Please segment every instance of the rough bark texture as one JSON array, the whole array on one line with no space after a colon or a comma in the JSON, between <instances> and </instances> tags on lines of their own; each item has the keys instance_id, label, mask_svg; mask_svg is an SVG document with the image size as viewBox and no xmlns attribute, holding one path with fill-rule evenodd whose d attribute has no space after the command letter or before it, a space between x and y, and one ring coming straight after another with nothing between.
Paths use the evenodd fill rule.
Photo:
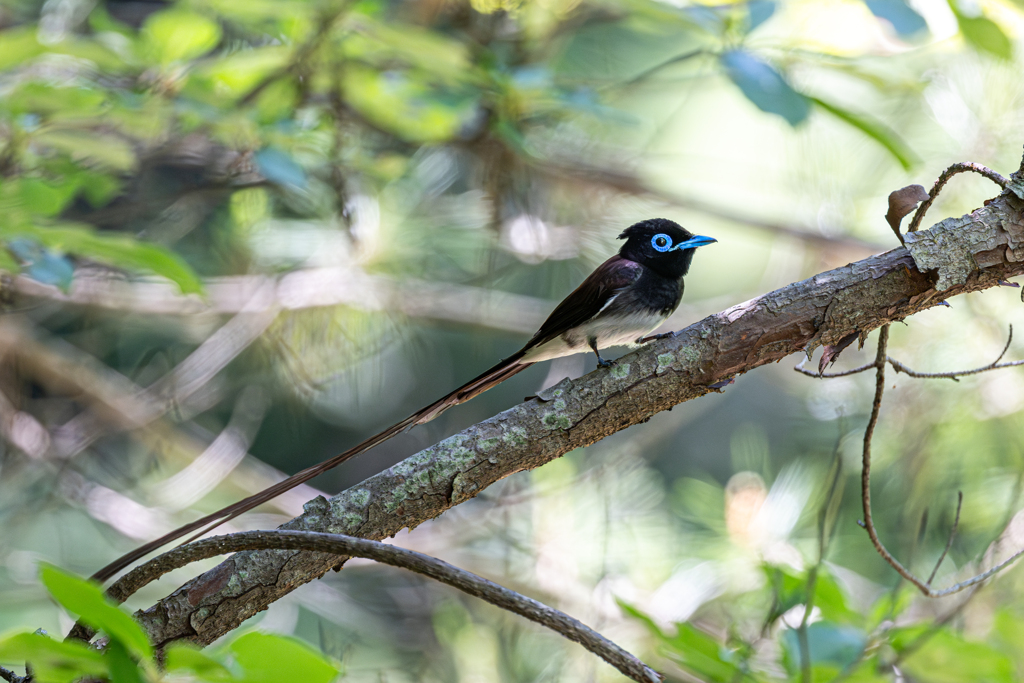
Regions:
<instances>
[{"instance_id":1,"label":"rough bark texture","mask_svg":"<svg viewBox=\"0 0 1024 683\"><path fill-rule=\"evenodd\" d=\"M622 358L614 368L598 370L575 381L565 380L538 397L475 425L327 500L321 497L307 503L304 514L282 528L338 533L374 539L389 538L405 527L412 528L473 497L494 482L513 473L537 467L576 448L590 444L675 405L713 391L711 385L800 351L837 343L853 334L863 335L885 323L900 320L955 295L997 285L1001 280L1024 273L1024 200L1013 187L968 216L939 223L931 230L908 235L908 248L899 248L795 283L702 320L669 339L660 340ZM206 645L292 590L338 566L337 556L291 551L253 551L236 554L135 616L159 646L180 638Z\"/></svg>"}]
</instances>

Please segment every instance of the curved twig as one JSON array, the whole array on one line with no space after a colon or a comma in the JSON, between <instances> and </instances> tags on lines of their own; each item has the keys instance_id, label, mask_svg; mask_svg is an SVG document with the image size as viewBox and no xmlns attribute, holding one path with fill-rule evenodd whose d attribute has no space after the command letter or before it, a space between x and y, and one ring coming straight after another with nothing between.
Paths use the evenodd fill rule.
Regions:
<instances>
[{"instance_id":1,"label":"curved twig","mask_svg":"<svg viewBox=\"0 0 1024 683\"><path fill-rule=\"evenodd\" d=\"M1006 178L994 171L984 166L970 162L961 162L949 166L939 177L929 193L929 198L922 202L918 208L907 231L908 233L917 231L925 214L943 187L953 175L963 172L974 172L984 176L1005 189L1009 182Z\"/></svg>"},{"instance_id":2,"label":"curved twig","mask_svg":"<svg viewBox=\"0 0 1024 683\"><path fill-rule=\"evenodd\" d=\"M341 535L305 531L276 530L243 532L208 538L175 548L134 569L112 585L106 593L120 603L144 586L170 571L203 559L244 550L291 549L367 558L422 574L540 624L581 645L610 664L631 679L643 683L659 683L664 677L631 654L574 618L544 604L438 559L417 552L371 540Z\"/></svg>"}]
</instances>

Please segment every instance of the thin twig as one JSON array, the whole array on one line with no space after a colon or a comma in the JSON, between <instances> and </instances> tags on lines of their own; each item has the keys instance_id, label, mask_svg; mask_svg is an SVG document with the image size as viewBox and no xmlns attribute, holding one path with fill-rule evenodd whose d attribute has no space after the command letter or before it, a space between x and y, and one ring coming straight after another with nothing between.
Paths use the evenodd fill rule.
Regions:
<instances>
[{"instance_id":1,"label":"thin twig","mask_svg":"<svg viewBox=\"0 0 1024 683\"><path fill-rule=\"evenodd\" d=\"M1000 363L1011 345L1013 332L1011 324L1007 341L998 357L992 363L973 369L934 373L924 373L913 370L897 359L887 356L886 360L897 373L902 373L914 378L927 379L947 378L957 382L959 377L983 373L988 371L1013 367L1018 367L1024 365L1024 360ZM806 357L793 368L796 372L815 378L836 378L860 373L876 367L874 363L866 364L850 370L832 373L819 373L809 370L803 366L810 358Z\"/></svg>"},{"instance_id":2,"label":"thin twig","mask_svg":"<svg viewBox=\"0 0 1024 683\"><path fill-rule=\"evenodd\" d=\"M871 415L865 432L862 461L862 483L863 526L867 531L870 539L879 555L904 578L920 590L925 596L934 598L947 596L981 583L1011 564L1024 554L1024 549L1020 550L1002 563L969 579L939 591L931 589L929 583L923 582L903 566L896 558L891 555L881 542L874 525L871 512L870 489L871 441L878 420L885 382L886 350L888 339L888 324L881 327L874 366L876 370L876 385Z\"/></svg>"},{"instance_id":3,"label":"thin twig","mask_svg":"<svg viewBox=\"0 0 1024 683\"><path fill-rule=\"evenodd\" d=\"M920 204L907 231L908 233L917 231L926 212L948 180L955 174L969 171L977 173L991 180L1002 188L1006 188L1009 182L1006 178L994 171L982 165L969 162L951 164L940 176L929 193L929 198Z\"/></svg>"},{"instance_id":4,"label":"thin twig","mask_svg":"<svg viewBox=\"0 0 1024 683\"><path fill-rule=\"evenodd\" d=\"M525 596L435 558L417 552L371 540L340 535L305 531L275 530L244 532L205 539L176 548L131 571L112 585L107 594L116 601L121 602L144 586L170 571L209 557L247 550L270 549L287 549L320 552L350 557L362 557L420 573L538 623L581 645L613 666L629 678L642 683L658 683L663 677L628 652L572 617Z\"/></svg>"},{"instance_id":5,"label":"thin twig","mask_svg":"<svg viewBox=\"0 0 1024 683\"><path fill-rule=\"evenodd\" d=\"M928 379L937 378L948 378L958 382L958 377L976 374L993 370L1024 365L1024 361L1013 361L1005 363L999 363L1007 352L1012 342L1013 332L1011 324L1007 341L998 357L990 364L975 369L938 373L926 373L916 372L897 360L888 357L889 362L897 373L901 372L911 377Z\"/></svg>"},{"instance_id":6,"label":"thin twig","mask_svg":"<svg viewBox=\"0 0 1024 683\"><path fill-rule=\"evenodd\" d=\"M958 491L958 502L954 521L948 537L946 545L926 583L930 587L942 563L950 549L956 534L958 528L962 506L963 496L962 491Z\"/></svg>"}]
</instances>

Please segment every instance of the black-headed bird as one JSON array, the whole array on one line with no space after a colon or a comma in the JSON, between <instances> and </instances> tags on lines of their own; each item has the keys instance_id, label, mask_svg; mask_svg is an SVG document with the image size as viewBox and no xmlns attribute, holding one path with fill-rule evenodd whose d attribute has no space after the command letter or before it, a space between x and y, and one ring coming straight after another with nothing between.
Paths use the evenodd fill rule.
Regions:
<instances>
[{"instance_id":1,"label":"black-headed bird","mask_svg":"<svg viewBox=\"0 0 1024 683\"><path fill-rule=\"evenodd\" d=\"M688 273L696 248L716 242L713 238L692 234L671 220L656 218L635 223L618 236L625 241L618 253L603 263L555 308L536 333L522 349L476 378L396 424L340 454L306 469L252 496L178 529L127 554L96 573L94 579L102 582L147 553L212 523L223 523L332 468L413 426L430 421L449 408L467 401L537 362L593 350L601 367L613 364L600 356L601 349L645 341L645 336L661 325L679 305L683 292L683 278Z\"/></svg>"}]
</instances>

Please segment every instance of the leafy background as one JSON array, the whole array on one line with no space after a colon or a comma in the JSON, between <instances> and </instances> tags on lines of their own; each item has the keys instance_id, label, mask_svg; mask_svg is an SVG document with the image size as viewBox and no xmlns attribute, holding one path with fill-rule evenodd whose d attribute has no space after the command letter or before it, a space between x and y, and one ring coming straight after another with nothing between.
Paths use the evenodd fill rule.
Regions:
<instances>
[{"instance_id":1,"label":"leafy background","mask_svg":"<svg viewBox=\"0 0 1024 683\"><path fill-rule=\"evenodd\" d=\"M757 0L719 5L639 0L222 1L142 2L27 0L0 4L0 266L5 309L0 324L0 629L67 631L74 606L56 607L39 581L40 559L85 575L141 541L343 449L390 424L518 348L554 304L615 249L617 232L635 220L662 215L720 240L697 257L674 328L814 273L896 246L883 217L888 192L913 182L926 184L952 161L975 161L1007 173L1019 167L1024 117L1021 5L1007 0ZM1023 675L1024 606L1013 569L975 593L939 600L917 598L874 553L858 521L858 442L872 395L867 376L817 382L778 365L530 473L519 474L394 542L433 554L568 611L679 680L1011 681ZM965 495L960 527L935 582L946 586L1020 546L1022 376L1006 370L954 383L892 377L876 441L875 516L885 542L918 574L928 575L947 542L960 490ZM574 645L449 590L395 570L353 561L342 572L299 590L245 627L296 636L339 663L345 680L532 681L616 680L617 674ZM967 295L894 330L890 354L923 371L979 366L997 355L1022 310L1018 290ZM332 493L559 380L594 368L583 356L543 365L312 483ZM972 210L996 191L981 178L957 176L930 212L931 219ZM184 388L178 380L190 354L223 348L238 330L250 334L213 373ZM291 517L314 491L306 489L238 522L237 528L267 527ZM219 651L178 674L202 678L236 660ZM130 602L145 608L188 575L179 571ZM146 657L123 643L140 676L158 676ZM140 396L161 399L159 414L139 417ZM863 363L865 354L850 348L838 367Z\"/></svg>"}]
</instances>

